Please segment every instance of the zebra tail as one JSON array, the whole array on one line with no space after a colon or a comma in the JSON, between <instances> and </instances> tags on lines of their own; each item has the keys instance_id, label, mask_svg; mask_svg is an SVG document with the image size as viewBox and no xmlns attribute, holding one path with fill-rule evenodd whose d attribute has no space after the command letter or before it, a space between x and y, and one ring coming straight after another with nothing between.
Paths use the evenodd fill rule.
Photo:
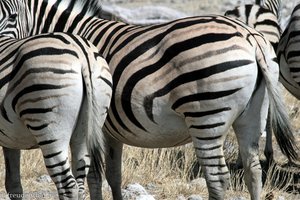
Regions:
<instances>
[{"instance_id":1,"label":"zebra tail","mask_svg":"<svg viewBox=\"0 0 300 200\"><path fill-rule=\"evenodd\" d=\"M109 71L108 65L104 59L98 55L98 48L96 53L94 53L94 65L91 61L89 69L83 69L83 76L86 87L87 105L87 138L87 146L90 153L92 166L99 177L103 174L104 168L104 161L103 157L105 154L105 139L102 130L107 114L112 94L112 79L111 75Z\"/></svg>"},{"instance_id":2,"label":"zebra tail","mask_svg":"<svg viewBox=\"0 0 300 200\"><path fill-rule=\"evenodd\" d=\"M279 69L277 62L276 56L273 49L268 42L258 47L256 57L257 55L257 62L260 67L266 82L266 85L269 98L269 112L271 123L272 128L278 144L282 152L291 162L299 160L299 156L297 152L298 148L293 133L294 131L290 122L290 120L283 101L279 91L278 83Z\"/></svg>"}]
</instances>

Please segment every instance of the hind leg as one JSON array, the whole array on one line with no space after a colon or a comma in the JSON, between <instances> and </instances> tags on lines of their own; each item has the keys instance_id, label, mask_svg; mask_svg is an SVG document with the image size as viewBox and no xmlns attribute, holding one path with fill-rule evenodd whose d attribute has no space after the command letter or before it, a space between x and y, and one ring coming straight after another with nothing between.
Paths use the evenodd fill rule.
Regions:
<instances>
[{"instance_id":1,"label":"hind leg","mask_svg":"<svg viewBox=\"0 0 300 200\"><path fill-rule=\"evenodd\" d=\"M70 147L72 158L72 170L73 174L76 179L78 185L79 191L79 199L85 199L85 179L90 168L90 157L87 146L85 134L85 128L87 125L85 120L87 117L85 112L80 112L79 119L77 120L81 123L78 123L72 135L70 143ZM86 103L82 103L82 110L87 110L87 108Z\"/></svg>"},{"instance_id":2,"label":"hind leg","mask_svg":"<svg viewBox=\"0 0 300 200\"><path fill-rule=\"evenodd\" d=\"M7 148L3 147L3 152L5 160L5 167L6 171L5 180L5 187L8 194L17 194L12 196L18 196L21 198L11 198L11 200L18 200L22 199L23 189L22 189L20 173L20 150L12 149Z\"/></svg>"},{"instance_id":3,"label":"hind leg","mask_svg":"<svg viewBox=\"0 0 300 200\"><path fill-rule=\"evenodd\" d=\"M48 172L50 176L55 184L59 195L59 199L78 200L78 186L76 180L73 175L71 170L68 155L68 150L69 142L66 142L66 139L59 139L53 140L45 139L37 137L37 140L42 151L44 157L44 161Z\"/></svg>"},{"instance_id":4,"label":"hind leg","mask_svg":"<svg viewBox=\"0 0 300 200\"><path fill-rule=\"evenodd\" d=\"M123 144L115 140L108 135L106 133L106 143L107 153L105 161L106 163L106 178L112 190L113 199L116 200L121 200L122 198L121 187L121 161ZM101 200L102 198L102 192L101 188L102 182L102 177L98 177L95 173L93 167L91 167L88 174L87 179L88 184L90 192L91 200Z\"/></svg>"},{"instance_id":5,"label":"hind leg","mask_svg":"<svg viewBox=\"0 0 300 200\"><path fill-rule=\"evenodd\" d=\"M264 133L262 132L266 131L266 143L264 151L264 153L267 159L267 161L271 161L273 157L272 140L272 130L270 122L269 115L266 116L266 114L269 110L269 99L267 93L265 93L264 96L263 102L261 105L261 109L260 114L261 112L260 124L261 130L260 128L260 133ZM243 167L241 155L240 151L236 162L236 167L239 169Z\"/></svg>"},{"instance_id":6,"label":"hind leg","mask_svg":"<svg viewBox=\"0 0 300 200\"><path fill-rule=\"evenodd\" d=\"M72 137L70 145L71 152L72 158L72 170L73 174L76 179L78 185L79 191L79 199L85 199L85 179L87 175L88 171L90 167L90 158L87 147L86 142L84 138L84 136L80 137L84 133L82 132L75 131Z\"/></svg>"},{"instance_id":7,"label":"hind leg","mask_svg":"<svg viewBox=\"0 0 300 200\"><path fill-rule=\"evenodd\" d=\"M236 120L233 125L234 130L236 134L239 145L239 148L242 160L245 173L245 182L249 191L251 196L251 200L259 200L262 188L262 172L260 163L259 158L259 141L261 134L261 127L265 127L266 118L267 118L268 109L263 106L262 102L266 101L267 96L265 94L265 85L263 81L258 89L257 89L244 112Z\"/></svg>"},{"instance_id":8,"label":"hind leg","mask_svg":"<svg viewBox=\"0 0 300 200\"><path fill-rule=\"evenodd\" d=\"M228 187L229 183L230 176L229 171L225 162L223 150L223 145L224 137L222 132L219 136L211 136L203 134L198 137L192 137L197 157L204 172L205 177L209 193L209 200L216 199L224 199L225 193Z\"/></svg>"},{"instance_id":9,"label":"hind leg","mask_svg":"<svg viewBox=\"0 0 300 200\"><path fill-rule=\"evenodd\" d=\"M218 200L224 199L225 195L225 192L229 186L230 174L225 161L223 149L223 144L228 130L231 124L223 121L225 119L230 116L231 111L224 112L220 112L218 116L214 117L196 118L192 116L186 118L186 122L189 128L189 134L191 135L197 157L200 163L202 169L204 173L208 189L209 195L209 200L217 199Z\"/></svg>"},{"instance_id":10,"label":"hind leg","mask_svg":"<svg viewBox=\"0 0 300 200\"><path fill-rule=\"evenodd\" d=\"M113 200L118 200L122 199L121 186L121 169L122 161L121 163L122 155L123 144L117 141L109 136L107 136L107 143L108 153L106 156L106 163L107 167L106 172L106 177L109 184L112 190Z\"/></svg>"}]
</instances>

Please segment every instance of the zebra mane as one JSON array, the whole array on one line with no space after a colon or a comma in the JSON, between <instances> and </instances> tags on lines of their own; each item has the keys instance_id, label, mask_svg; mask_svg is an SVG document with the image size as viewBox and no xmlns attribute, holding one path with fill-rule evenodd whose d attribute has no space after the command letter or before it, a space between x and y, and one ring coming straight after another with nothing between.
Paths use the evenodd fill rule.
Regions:
<instances>
[{"instance_id":1,"label":"zebra mane","mask_svg":"<svg viewBox=\"0 0 300 200\"><path fill-rule=\"evenodd\" d=\"M80 13L90 16L100 17L102 12L101 1L97 0L60 0L62 2L60 3L64 3L68 5L72 5L73 3L75 9L77 8L81 11L85 11ZM72 12L74 10L68 10L68 6L66 9L66 11ZM52 1L54 0L45 0L48 1ZM59 1L59 0L55 0L55 1Z\"/></svg>"}]
</instances>

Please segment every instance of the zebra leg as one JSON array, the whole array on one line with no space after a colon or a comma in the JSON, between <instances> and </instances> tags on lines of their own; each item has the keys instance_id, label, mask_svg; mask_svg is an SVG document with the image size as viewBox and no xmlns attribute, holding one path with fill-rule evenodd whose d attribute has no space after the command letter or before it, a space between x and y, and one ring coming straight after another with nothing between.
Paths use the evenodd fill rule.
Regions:
<instances>
[{"instance_id":1,"label":"zebra leg","mask_svg":"<svg viewBox=\"0 0 300 200\"><path fill-rule=\"evenodd\" d=\"M186 123L189 128L189 133L192 139L196 153L198 159L204 174L209 194L209 200L220 200L225 198L225 192L229 186L230 174L225 161L223 149L223 144L227 133L231 124L227 123L220 122L220 119L227 119L227 116L222 116L207 118L200 118L186 117Z\"/></svg>"},{"instance_id":2,"label":"zebra leg","mask_svg":"<svg viewBox=\"0 0 300 200\"><path fill-rule=\"evenodd\" d=\"M101 188L102 182L102 178L101 176L97 176L97 171L96 173L94 163L92 158L91 163L91 164L87 177L87 181L89 189L90 195L90 199L93 200L102 200L102 192Z\"/></svg>"},{"instance_id":3,"label":"zebra leg","mask_svg":"<svg viewBox=\"0 0 300 200\"><path fill-rule=\"evenodd\" d=\"M122 156L123 144L117 141L108 135L107 138L108 144L107 142L108 153L106 156L106 163L107 167L106 172L106 176L108 183L110 186L112 190L113 199L116 200L122 200L121 185L121 169L122 161L121 163Z\"/></svg>"},{"instance_id":4,"label":"zebra leg","mask_svg":"<svg viewBox=\"0 0 300 200\"><path fill-rule=\"evenodd\" d=\"M51 140L41 141L39 136L37 140L42 151L44 157L44 161L49 174L56 186L59 195L59 199L68 200L78 200L78 186L70 168L70 165L68 157L68 148L69 142L66 142L67 138L63 138L55 140Z\"/></svg>"},{"instance_id":5,"label":"zebra leg","mask_svg":"<svg viewBox=\"0 0 300 200\"><path fill-rule=\"evenodd\" d=\"M244 176L247 187L251 196L251 200L259 200L262 188L262 171L259 159L259 141L261 134L262 129L266 124L266 120L268 112L268 104L262 103L267 101L268 96L265 93L265 85L263 80L253 95L247 107L244 111L235 121L233 125L234 130L239 144L239 149L242 159L245 176Z\"/></svg>"},{"instance_id":6,"label":"zebra leg","mask_svg":"<svg viewBox=\"0 0 300 200\"><path fill-rule=\"evenodd\" d=\"M229 184L230 175L225 160L223 150L223 143L225 134L221 133L220 136L208 136L211 134L202 134L202 132L200 137L192 137L197 157L200 163L202 169L204 173L208 189L209 195L209 200L219 200L224 199L225 193Z\"/></svg>"},{"instance_id":7,"label":"zebra leg","mask_svg":"<svg viewBox=\"0 0 300 200\"><path fill-rule=\"evenodd\" d=\"M122 200L121 185L121 160L122 154L123 144L115 140L107 134L105 134L106 138L106 144L108 149L108 153L106 156L106 178L112 190L113 199L116 200ZM93 162L91 162L91 167L88 174L87 179L88 184L90 192L90 196L91 200L102 200L102 191L100 187L102 184L102 177L100 177L96 176L94 171Z\"/></svg>"},{"instance_id":8,"label":"zebra leg","mask_svg":"<svg viewBox=\"0 0 300 200\"><path fill-rule=\"evenodd\" d=\"M266 142L264 152L264 154L266 158L267 164L270 165L274 160L273 154L272 139L272 129L271 124L269 116L267 120L266 131Z\"/></svg>"},{"instance_id":9,"label":"zebra leg","mask_svg":"<svg viewBox=\"0 0 300 200\"><path fill-rule=\"evenodd\" d=\"M86 176L88 172L90 165L90 157L88 153L88 151L85 140L81 138L84 138L84 136L80 137L75 137L77 136L77 132L76 130L72 136L72 137L70 145L71 149L72 159L72 170L73 174L76 179L78 185L79 193L79 199L85 199L85 184L84 186Z\"/></svg>"},{"instance_id":10,"label":"zebra leg","mask_svg":"<svg viewBox=\"0 0 300 200\"><path fill-rule=\"evenodd\" d=\"M8 194L15 194L12 196L18 196L15 198L11 198L11 200L22 200L23 190L21 183L20 172L20 150L11 149L3 147L3 151L5 162L6 173L5 180L5 187Z\"/></svg>"},{"instance_id":11,"label":"zebra leg","mask_svg":"<svg viewBox=\"0 0 300 200\"><path fill-rule=\"evenodd\" d=\"M87 148L87 144L85 139L85 127L87 126L86 121L87 117L85 112L80 112L79 118L78 121L82 122L78 124L72 135L70 143L70 146L72 158L72 170L73 174L76 179L78 185L79 191L79 199L85 199L85 179L88 173L90 166L90 156ZM86 103L82 103L82 110L87 110L87 108Z\"/></svg>"}]
</instances>

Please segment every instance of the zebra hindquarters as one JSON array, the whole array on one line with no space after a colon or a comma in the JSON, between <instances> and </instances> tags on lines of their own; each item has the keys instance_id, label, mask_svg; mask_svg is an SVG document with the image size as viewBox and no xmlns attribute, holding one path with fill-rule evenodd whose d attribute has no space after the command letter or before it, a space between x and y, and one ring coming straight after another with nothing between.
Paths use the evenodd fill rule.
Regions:
<instances>
[{"instance_id":1,"label":"zebra hindquarters","mask_svg":"<svg viewBox=\"0 0 300 200\"><path fill-rule=\"evenodd\" d=\"M73 54L64 54L65 62L62 62L63 56L58 58L56 54L44 56L42 63L39 57L35 57L25 62L15 79L16 81L11 83L14 89L10 95L13 97L12 101L13 108L20 120L35 138L38 145L42 151L47 170L57 188L60 199L78 199L78 185L73 175L70 167L68 150L71 137L76 126L84 95L81 67L81 62L75 61ZM86 140L82 139L83 143ZM21 76L25 74L28 76Z\"/></svg>"},{"instance_id":2,"label":"zebra hindquarters","mask_svg":"<svg viewBox=\"0 0 300 200\"><path fill-rule=\"evenodd\" d=\"M252 63L251 64L241 65L238 72L235 70L229 70L222 74L213 77L208 81L198 86L198 93L194 96L203 96L197 101L187 101L177 109L183 111L186 123L189 128L189 133L192 138L197 157L204 172L205 177L209 193L209 199L216 199L220 200L225 198L225 191L228 189L230 177L230 173L226 164L223 149L223 144L229 129L238 116L243 112L251 98L253 90L254 90L257 77L257 66Z\"/></svg>"}]
</instances>

